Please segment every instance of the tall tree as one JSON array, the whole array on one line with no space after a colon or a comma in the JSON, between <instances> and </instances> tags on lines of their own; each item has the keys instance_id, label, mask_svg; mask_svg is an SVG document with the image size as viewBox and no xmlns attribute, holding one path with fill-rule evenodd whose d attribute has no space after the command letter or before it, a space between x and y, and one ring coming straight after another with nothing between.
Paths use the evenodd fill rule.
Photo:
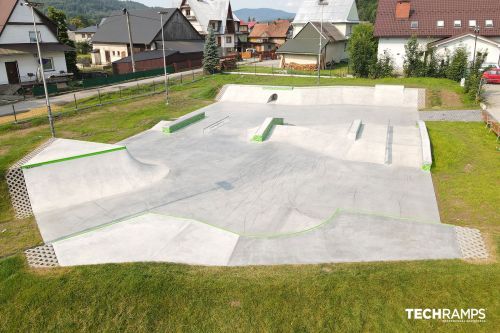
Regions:
<instances>
[{"instance_id":1,"label":"tall tree","mask_svg":"<svg viewBox=\"0 0 500 333\"><path fill-rule=\"evenodd\" d=\"M459 81L463 78L465 78L467 73L468 53L466 47L458 47L454 52L449 65L447 69L446 74L447 78L455 81Z\"/></svg>"},{"instance_id":2,"label":"tall tree","mask_svg":"<svg viewBox=\"0 0 500 333\"><path fill-rule=\"evenodd\" d=\"M66 15L63 11L56 9L53 7L48 7L48 17L57 27L57 38L59 42L66 45L74 48L75 46L74 41L70 40L67 31L68 29L66 21ZM78 73L78 69L76 65L77 61L77 56L75 51L70 51L65 53L65 57L68 71L75 74Z\"/></svg>"},{"instance_id":3,"label":"tall tree","mask_svg":"<svg viewBox=\"0 0 500 333\"><path fill-rule=\"evenodd\" d=\"M213 29L209 28L209 32L206 38L204 48L203 68L205 72L211 74L215 73L218 69L220 61L217 44L216 43L216 38Z\"/></svg>"},{"instance_id":4,"label":"tall tree","mask_svg":"<svg viewBox=\"0 0 500 333\"><path fill-rule=\"evenodd\" d=\"M424 58L424 52L421 47L416 37L412 36L408 41L405 46L405 56L403 68L406 77L414 77L425 76L425 66L423 58Z\"/></svg>"},{"instance_id":5,"label":"tall tree","mask_svg":"<svg viewBox=\"0 0 500 333\"><path fill-rule=\"evenodd\" d=\"M360 77L368 77L370 73L370 69L377 61L377 56L378 42L374 35L374 28L372 24L361 24L354 27L353 32L348 44L348 51L350 59L350 64L354 75Z\"/></svg>"}]
</instances>

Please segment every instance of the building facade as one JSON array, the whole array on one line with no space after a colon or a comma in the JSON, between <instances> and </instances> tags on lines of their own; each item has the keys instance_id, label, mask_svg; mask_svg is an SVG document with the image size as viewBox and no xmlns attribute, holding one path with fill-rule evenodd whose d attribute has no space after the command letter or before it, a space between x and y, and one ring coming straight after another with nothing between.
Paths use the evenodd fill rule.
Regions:
<instances>
[{"instance_id":1,"label":"building facade","mask_svg":"<svg viewBox=\"0 0 500 333\"><path fill-rule=\"evenodd\" d=\"M249 35L248 40L250 47L254 49L258 52L265 52L274 51L285 43L291 32L291 26L289 21L285 20L278 20L273 22L267 23L258 23L254 26L252 31Z\"/></svg>"},{"instance_id":2,"label":"building facade","mask_svg":"<svg viewBox=\"0 0 500 333\"><path fill-rule=\"evenodd\" d=\"M392 57L397 70L401 71L404 65L405 53L405 45L412 36L416 36L423 52L429 47L433 47L441 58L449 57L458 47L464 47L467 51L471 62L474 56L474 49L478 52L488 52L485 66L498 66L500 62L500 2L496 0L466 0L462 1L450 0L379 0L375 30L375 36L379 38L378 55L386 53Z\"/></svg>"}]
</instances>

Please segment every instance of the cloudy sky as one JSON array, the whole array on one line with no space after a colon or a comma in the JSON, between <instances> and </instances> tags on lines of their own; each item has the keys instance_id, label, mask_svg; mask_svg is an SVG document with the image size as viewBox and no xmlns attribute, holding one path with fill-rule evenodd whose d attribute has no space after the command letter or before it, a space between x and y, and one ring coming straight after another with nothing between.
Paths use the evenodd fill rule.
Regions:
<instances>
[{"instance_id":1,"label":"cloudy sky","mask_svg":"<svg viewBox=\"0 0 500 333\"><path fill-rule=\"evenodd\" d=\"M300 4L301 0L275 0L271 1L267 0L231 0L233 10L244 8L274 8L283 10L291 12L295 12ZM177 0L134 0L150 6L156 6L169 7L176 6L179 1Z\"/></svg>"}]
</instances>

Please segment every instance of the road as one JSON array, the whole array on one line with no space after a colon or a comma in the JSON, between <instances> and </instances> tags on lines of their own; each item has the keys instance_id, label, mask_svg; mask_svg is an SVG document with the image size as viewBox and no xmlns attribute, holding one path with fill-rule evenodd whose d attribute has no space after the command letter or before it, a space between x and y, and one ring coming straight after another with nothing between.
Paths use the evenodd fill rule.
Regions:
<instances>
[{"instance_id":1,"label":"road","mask_svg":"<svg viewBox=\"0 0 500 333\"><path fill-rule=\"evenodd\" d=\"M487 100L488 108L488 112L498 121L500 121L500 85L487 84L485 88L485 96Z\"/></svg>"},{"instance_id":2,"label":"road","mask_svg":"<svg viewBox=\"0 0 500 333\"><path fill-rule=\"evenodd\" d=\"M21 101L13 104L5 105L0 106L0 116L13 115L12 105L14 105L16 112L20 112L27 111L31 109L41 107L45 105L45 98L34 98L25 101ZM86 98L98 95L98 88L92 88L94 89L85 90L58 95L50 98L51 103L57 105L61 105L75 101L74 100L74 94L79 99ZM162 76L158 76L135 81L124 82L99 88L100 92L103 93L115 91L120 87L125 88L135 86L139 83L141 85L151 83L154 81L159 82L162 80ZM177 78L182 75L184 76L189 75L193 72L196 73L200 73L203 69L196 69L193 71L170 74L169 78Z\"/></svg>"}]
</instances>

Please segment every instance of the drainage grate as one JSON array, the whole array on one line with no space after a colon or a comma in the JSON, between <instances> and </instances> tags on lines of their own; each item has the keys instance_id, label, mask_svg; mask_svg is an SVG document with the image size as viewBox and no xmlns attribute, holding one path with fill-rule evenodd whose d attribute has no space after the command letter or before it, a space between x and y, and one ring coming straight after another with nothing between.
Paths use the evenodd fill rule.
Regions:
<instances>
[{"instance_id":1,"label":"drainage grate","mask_svg":"<svg viewBox=\"0 0 500 333\"><path fill-rule=\"evenodd\" d=\"M488 253L482 236L479 230L471 228L461 227L455 227L456 236L464 259L488 259Z\"/></svg>"},{"instance_id":2,"label":"drainage grate","mask_svg":"<svg viewBox=\"0 0 500 333\"><path fill-rule=\"evenodd\" d=\"M29 266L36 268L40 268L55 267L59 266L58 260L53 247L51 244L47 244L34 248L26 250L25 253Z\"/></svg>"}]
</instances>

